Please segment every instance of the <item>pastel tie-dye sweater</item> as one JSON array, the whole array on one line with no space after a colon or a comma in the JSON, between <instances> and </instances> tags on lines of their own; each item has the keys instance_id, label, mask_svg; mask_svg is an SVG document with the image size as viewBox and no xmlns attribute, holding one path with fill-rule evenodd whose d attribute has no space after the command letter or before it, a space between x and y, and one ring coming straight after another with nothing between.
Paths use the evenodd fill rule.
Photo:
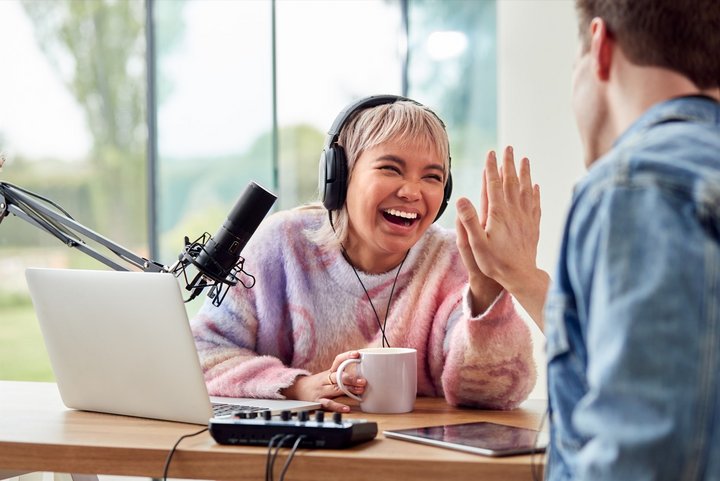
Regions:
<instances>
[{"instance_id":1,"label":"pastel tie-dye sweater","mask_svg":"<svg viewBox=\"0 0 720 481\"><path fill-rule=\"evenodd\" d=\"M209 391L213 395L244 397L281 398L280 390L292 384L296 377L329 369L336 355L345 351L381 346L381 333L368 299L351 266L337 248L322 247L308 238L308 232L318 230L327 215L322 209L282 211L267 218L244 249L245 270L256 277L255 286L248 290L239 285L231 289L221 306L216 308L208 300L191 323ZM510 295L504 290L483 315L471 318L466 273L456 245L454 233L433 224L410 251L398 277L387 320L386 335L391 346L416 348L418 358L418 394L422 396L444 396L450 404L502 409L513 408L523 401L534 386L536 375L529 329L516 311ZM359 273L382 321L396 273L395 269L381 275Z\"/></svg>"}]
</instances>

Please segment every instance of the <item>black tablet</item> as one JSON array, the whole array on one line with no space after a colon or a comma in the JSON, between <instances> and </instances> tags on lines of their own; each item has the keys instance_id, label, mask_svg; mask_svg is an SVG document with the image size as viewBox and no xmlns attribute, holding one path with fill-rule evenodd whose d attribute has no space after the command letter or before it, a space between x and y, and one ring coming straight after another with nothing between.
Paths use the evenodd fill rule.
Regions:
<instances>
[{"instance_id":1,"label":"black tablet","mask_svg":"<svg viewBox=\"0 0 720 481\"><path fill-rule=\"evenodd\" d=\"M547 445L547 434L535 430L504 425L488 422L472 422L462 424L434 426L399 430L390 430L382 432L385 437L410 441L489 456L503 456L544 452Z\"/></svg>"}]
</instances>

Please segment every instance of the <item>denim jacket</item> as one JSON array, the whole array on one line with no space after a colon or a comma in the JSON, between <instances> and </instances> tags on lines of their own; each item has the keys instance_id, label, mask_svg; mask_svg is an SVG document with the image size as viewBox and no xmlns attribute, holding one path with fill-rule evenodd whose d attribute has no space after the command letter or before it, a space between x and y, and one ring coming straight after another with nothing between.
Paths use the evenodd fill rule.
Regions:
<instances>
[{"instance_id":1,"label":"denim jacket","mask_svg":"<svg viewBox=\"0 0 720 481\"><path fill-rule=\"evenodd\" d=\"M618 139L610 152L597 161L576 187L564 232L561 255L545 309L551 437L546 476L548 480L639 481L720 480L720 104L706 97L679 97L653 106Z\"/></svg>"}]
</instances>

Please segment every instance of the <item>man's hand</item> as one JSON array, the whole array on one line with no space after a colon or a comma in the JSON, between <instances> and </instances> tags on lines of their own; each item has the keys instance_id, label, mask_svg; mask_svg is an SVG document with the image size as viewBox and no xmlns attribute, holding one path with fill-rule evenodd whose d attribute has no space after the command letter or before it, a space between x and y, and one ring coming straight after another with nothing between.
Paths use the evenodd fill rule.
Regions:
<instances>
[{"instance_id":1,"label":"man's hand","mask_svg":"<svg viewBox=\"0 0 720 481\"><path fill-rule=\"evenodd\" d=\"M471 280L480 273L495 280L514 296L542 329L542 311L549 282L548 274L536 267L537 246L539 239L539 224L541 215L539 186L532 184L529 161L526 157L521 160L519 176L516 172L512 147L507 147L504 152L502 171L498 169L496 154L492 151L488 153L482 184L479 213L467 198L460 198L456 203L458 214L456 224L458 236L458 247Z\"/></svg>"}]
</instances>

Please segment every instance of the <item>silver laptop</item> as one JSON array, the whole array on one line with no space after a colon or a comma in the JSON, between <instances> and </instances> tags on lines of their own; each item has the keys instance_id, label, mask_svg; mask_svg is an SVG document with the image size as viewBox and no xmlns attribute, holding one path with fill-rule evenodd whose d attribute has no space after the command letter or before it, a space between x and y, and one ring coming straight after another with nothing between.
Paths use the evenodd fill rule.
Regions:
<instances>
[{"instance_id":1,"label":"silver laptop","mask_svg":"<svg viewBox=\"0 0 720 481\"><path fill-rule=\"evenodd\" d=\"M285 410L295 411L321 408L318 403L300 401L210 397L207 391L178 282L170 273L155 273L29 268L26 277L49 357L63 402L68 408L200 424L206 424L213 415L213 403L270 409L275 413Z\"/></svg>"}]
</instances>

